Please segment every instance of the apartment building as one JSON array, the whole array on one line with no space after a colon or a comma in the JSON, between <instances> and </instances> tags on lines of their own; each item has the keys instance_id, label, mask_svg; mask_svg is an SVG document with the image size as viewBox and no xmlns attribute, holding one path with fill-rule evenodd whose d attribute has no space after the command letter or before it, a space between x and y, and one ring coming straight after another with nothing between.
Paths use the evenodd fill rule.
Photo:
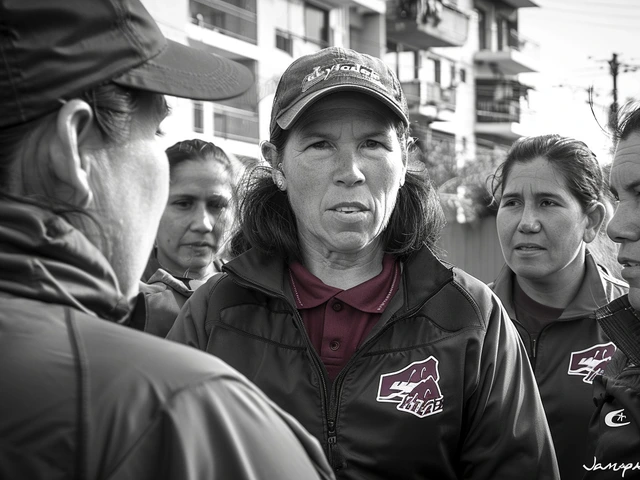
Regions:
<instances>
[{"instance_id":1,"label":"apartment building","mask_svg":"<svg viewBox=\"0 0 640 480\"><path fill-rule=\"evenodd\" d=\"M256 79L254 86L241 97L221 102L197 102L181 99L170 99L172 114L163 126L167 145L186 138L211 139L246 161L259 159L259 141L268 137L269 116L276 84L282 72L298 56L331 45L345 46L383 58L396 70L405 90L410 107L413 132L425 146L430 160L452 170L471 160L490 160L504 151L523 131L520 121L527 110L525 99L528 87L519 82L518 73L536 71L536 44L518 34L518 8L537 6L531 0L307 0L142 0L168 38L231 58L249 67Z\"/></svg>"}]
</instances>

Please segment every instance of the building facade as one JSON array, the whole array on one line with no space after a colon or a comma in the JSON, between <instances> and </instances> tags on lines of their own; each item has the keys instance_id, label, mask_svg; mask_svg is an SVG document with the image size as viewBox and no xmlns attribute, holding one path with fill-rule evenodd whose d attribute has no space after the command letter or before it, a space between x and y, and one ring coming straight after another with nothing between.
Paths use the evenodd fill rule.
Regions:
<instances>
[{"instance_id":1,"label":"building facade","mask_svg":"<svg viewBox=\"0 0 640 480\"><path fill-rule=\"evenodd\" d=\"M253 88L239 98L215 103L171 99L172 114L163 127L167 145L186 138L211 139L246 161L259 159L259 141L267 138L271 104L278 79L287 66L298 56L332 45L348 47L383 58L396 71L408 98L414 135L424 144L429 164L445 177L469 161L489 162L500 156L523 131L520 120L527 112L526 97L527 87L518 81L518 73L536 71L536 44L518 33L518 8L537 6L530 0L308 0L142 0L168 38L239 61L251 69L256 79Z\"/></svg>"}]
</instances>

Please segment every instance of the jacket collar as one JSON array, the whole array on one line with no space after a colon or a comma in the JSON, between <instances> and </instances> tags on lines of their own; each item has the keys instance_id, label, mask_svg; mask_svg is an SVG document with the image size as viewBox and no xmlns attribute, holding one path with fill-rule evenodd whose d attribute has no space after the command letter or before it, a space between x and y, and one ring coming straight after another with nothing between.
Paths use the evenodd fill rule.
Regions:
<instances>
[{"instance_id":1,"label":"jacket collar","mask_svg":"<svg viewBox=\"0 0 640 480\"><path fill-rule=\"evenodd\" d=\"M56 214L32 205L3 200L0 204L0 266L0 291L49 303L63 304L111 321L124 322L131 308L121 291L115 273L101 252L80 232Z\"/></svg>"},{"instance_id":2,"label":"jacket collar","mask_svg":"<svg viewBox=\"0 0 640 480\"><path fill-rule=\"evenodd\" d=\"M587 250L585 259L586 267L585 277L575 297L564 310L559 320L567 320L590 315L597 309L602 306L607 304L610 300L604 285L603 273L598 266L589 251ZM510 318L515 318L515 309L513 303L513 283L515 280L515 273L505 264L496 279L490 286L494 292L500 299L508 313Z\"/></svg>"},{"instance_id":3,"label":"jacket collar","mask_svg":"<svg viewBox=\"0 0 640 480\"><path fill-rule=\"evenodd\" d=\"M430 250L425 247L411 254L403 265L403 278L401 288L398 293L404 296L401 306L396 300L390 304L386 311L395 311L394 305L399 307L401 313L417 307L446 284L452 280L453 276L451 269L440 262ZM267 256L254 249L250 249L224 265L221 269L231 275L241 278L245 282L276 295L287 297L295 305L286 277L285 260L282 256Z\"/></svg>"}]
</instances>

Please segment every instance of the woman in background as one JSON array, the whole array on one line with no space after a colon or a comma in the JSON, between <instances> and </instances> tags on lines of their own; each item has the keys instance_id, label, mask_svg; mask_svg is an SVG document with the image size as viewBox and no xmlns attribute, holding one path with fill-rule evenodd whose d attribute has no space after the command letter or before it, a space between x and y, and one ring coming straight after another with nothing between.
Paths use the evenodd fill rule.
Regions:
<instances>
[{"instance_id":1,"label":"woman in background","mask_svg":"<svg viewBox=\"0 0 640 480\"><path fill-rule=\"evenodd\" d=\"M518 330L527 349L536 378L554 441L562 479L577 479L582 477L588 421L593 411L592 383L595 376L601 374L616 348L595 321L593 311L627 292L627 286L594 261L587 247L598 235L606 216L606 189L602 171L595 156L583 142L557 135L522 138L514 144L494 177L493 194L498 199L497 230L506 264L492 286Z\"/></svg>"},{"instance_id":2,"label":"woman in background","mask_svg":"<svg viewBox=\"0 0 640 480\"><path fill-rule=\"evenodd\" d=\"M147 284L140 287L145 296L146 307L144 325L139 326L147 332L164 337L171 327L182 306L195 290L220 269L224 261L219 255L225 231L230 222L236 169L230 156L213 143L197 139L180 141L166 150L170 171L170 189L168 202L160 222L154 250L142 278Z\"/></svg>"}]
</instances>

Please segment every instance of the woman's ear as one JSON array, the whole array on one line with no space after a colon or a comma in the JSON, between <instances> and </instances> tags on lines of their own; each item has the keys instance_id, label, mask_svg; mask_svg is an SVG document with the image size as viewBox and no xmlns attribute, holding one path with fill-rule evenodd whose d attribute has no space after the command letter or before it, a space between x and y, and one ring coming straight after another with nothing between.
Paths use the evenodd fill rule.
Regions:
<instances>
[{"instance_id":1,"label":"woman's ear","mask_svg":"<svg viewBox=\"0 0 640 480\"><path fill-rule=\"evenodd\" d=\"M590 206L586 213L588 222L583 235L583 239L586 243L590 243L596 238L605 219L606 213L605 206L600 202L596 202Z\"/></svg>"},{"instance_id":2,"label":"woman's ear","mask_svg":"<svg viewBox=\"0 0 640 480\"><path fill-rule=\"evenodd\" d=\"M89 176L91 165L90 157L81 154L80 149L81 144L85 141L92 127L93 119L93 109L84 101L76 98L66 102L58 112L56 120L56 130L49 145L50 166L54 174L61 185L58 195L61 200L83 208L87 207L93 200L93 193L89 181Z\"/></svg>"},{"instance_id":3,"label":"woman's ear","mask_svg":"<svg viewBox=\"0 0 640 480\"><path fill-rule=\"evenodd\" d=\"M286 190L286 179L282 167L282 163L278 162L279 158L276 147L271 143L266 141L261 143L261 150L263 158L272 166L272 178L279 190L284 191Z\"/></svg>"}]
</instances>

